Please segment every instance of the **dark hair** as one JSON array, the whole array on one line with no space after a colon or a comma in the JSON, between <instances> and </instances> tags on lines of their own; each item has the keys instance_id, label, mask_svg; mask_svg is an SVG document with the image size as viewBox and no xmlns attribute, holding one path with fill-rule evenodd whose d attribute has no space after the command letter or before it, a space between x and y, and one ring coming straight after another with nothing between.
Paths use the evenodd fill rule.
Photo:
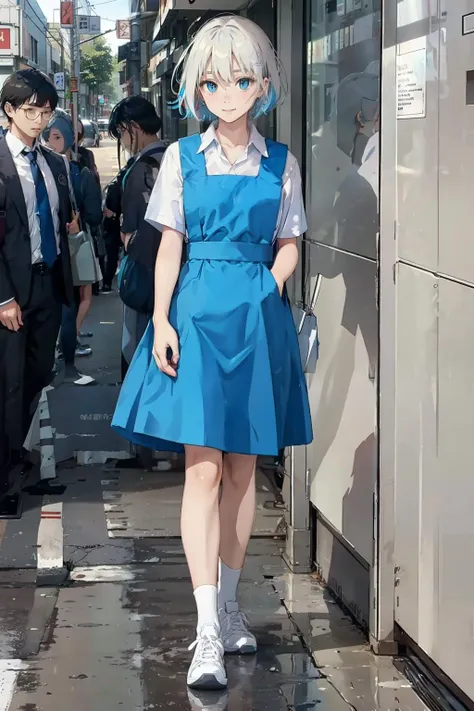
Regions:
<instances>
[{"instance_id":1,"label":"dark hair","mask_svg":"<svg viewBox=\"0 0 474 711\"><path fill-rule=\"evenodd\" d=\"M50 108L54 111L58 103L58 95L55 86L48 77L38 70L31 68L13 73L5 82L1 91L0 98L0 107L5 114L5 106L8 102L15 109L20 107L34 98L34 106L43 107L49 104Z\"/></svg>"},{"instance_id":2,"label":"dark hair","mask_svg":"<svg viewBox=\"0 0 474 711\"><path fill-rule=\"evenodd\" d=\"M115 106L110 117L109 124L109 135L116 139L120 139L120 126L130 131L133 123L137 124L146 135L156 135L161 129L162 123L152 103L140 96L132 96L124 99Z\"/></svg>"}]
</instances>

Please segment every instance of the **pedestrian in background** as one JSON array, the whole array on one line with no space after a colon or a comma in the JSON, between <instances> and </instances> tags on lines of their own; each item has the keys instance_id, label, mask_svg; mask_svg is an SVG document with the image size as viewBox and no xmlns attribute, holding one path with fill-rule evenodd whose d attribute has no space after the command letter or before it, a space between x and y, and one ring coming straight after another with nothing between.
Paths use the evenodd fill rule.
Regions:
<instances>
[{"instance_id":1,"label":"pedestrian in background","mask_svg":"<svg viewBox=\"0 0 474 711\"><path fill-rule=\"evenodd\" d=\"M120 251L122 247L121 234L122 194L122 181L129 167L128 163L118 174L112 182L105 188L104 195L104 204L103 233L106 250L106 254L101 262L101 266L103 277L102 293L108 294L112 292L112 286L118 267Z\"/></svg>"},{"instance_id":2,"label":"pedestrian in background","mask_svg":"<svg viewBox=\"0 0 474 711\"><path fill-rule=\"evenodd\" d=\"M56 112L42 135L49 147L66 158L70 176L70 182L73 193L73 200L78 210L84 238L92 240L92 235L87 230L92 230L100 225L102 220L102 198L100 188L91 171L73 158L72 149L74 142L74 131L71 119L64 111ZM65 381L80 385L88 385L95 382L93 378L79 373L75 365L75 356L79 357L92 354L90 346L81 344L79 337L83 323L90 309L92 301L92 285L101 275L96 267L95 246L91 240L88 256L91 266L90 273L95 275L88 280L81 277L78 268L72 268L75 279L75 303L69 307L64 307L62 321L60 343L65 365ZM76 254L73 258L73 266L78 258Z\"/></svg>"},{"instance_id":3,"label":"pedestrian in background","mask_svg":"<svg viewBox=\"0 0 474 711\"><path fill-rule=\"evenodd\" d=\"M151 316L153 308L153 266L155 262L161 236L160 232L145 220L145 216L151 193L158 175L160 163L165 147L158 135L161 130L161 121L153 105L143 97L133 96L123 100L114 109L110 117L109 134L119 142L119 151L122 147L132 155L121 179L121 239L126 253L133 248L133 258L145 267L151 270L150 291L148 297L149 307L140 312L125 305L122 350L124 361L123 366L124 376Z\"/></svg>"},{"instance_id":4,"label":"pedestrian in background","mask_svg":"<svg viewBox=\"0 0 474 711\"><path fill-rule=\"evenodd\" d=\"M110 117L109 134L118 141L118 154L123 148L131 156L120 182L121 198L121 239L126 256L122 264L127 270L127 277L121 280L120 292L124 305L124 313L122 347L122 377L124 378L134 355L135 351L152 315L154 298L154 266L162 234L145 219L151 193L157 178L160 164L165 148L159 137L161 122L154 106L143 97L133 96L123 100L114 109ZM137 460L146 470L153 467L153 449L137 446ZM159 461L159 469L169 469L172 465L167 461Z\"/></svg>"},{"instance_id":5,"label":"pedestrian in background","mask_svg":"<svg viewBox=\"0 0 474 711\"><path fill-rule=\"evenodd\" d=\"M62 303L72 304L74 300L68 234L77 232L78 227L73 214L64 159L39 144L39 138L57 106L58 96L54 86L48 77L33 68L16 72L7 79L1 91L0 106L8 118L9 130L5 137L0 138L0 181L5 187L4 204L0 206L0 346L2 354L0 379L9 384L5 404L5 422L13 464L22 459L22 449L43 388L51 383L56 343L61 321Z\"/></svg>"}]
</instances>

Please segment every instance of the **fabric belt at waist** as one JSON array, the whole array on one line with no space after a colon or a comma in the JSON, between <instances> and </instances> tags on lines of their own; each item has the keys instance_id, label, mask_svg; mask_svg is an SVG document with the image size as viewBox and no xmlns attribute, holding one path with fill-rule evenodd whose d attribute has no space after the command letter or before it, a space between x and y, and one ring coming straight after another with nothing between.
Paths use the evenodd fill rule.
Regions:
<instances>
[{"instance_id":1,"label":"fabric belt at waist","mask_svg":"<svg viewBox=\"0 0 474 711\"><path fill-rule=\"evenodd\" d=\"M273 263L274 249L272 245L266 244L256 244L240 242L206 242L192 242L187 245L187 254L188 260L211 260L252 262Z\"/></svg>"}]
</instances>

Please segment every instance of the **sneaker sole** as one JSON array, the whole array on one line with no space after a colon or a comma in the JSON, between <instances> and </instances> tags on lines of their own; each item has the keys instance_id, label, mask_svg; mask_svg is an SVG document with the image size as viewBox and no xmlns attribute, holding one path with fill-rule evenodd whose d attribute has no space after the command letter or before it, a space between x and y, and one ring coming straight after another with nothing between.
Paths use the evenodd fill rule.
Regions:
<instances>
[{"instance_id":1,"label":"sneaker sole","mask_svg":"<svg viewBox=\"0 0 474 711\"><path fill-rule=\"evenodd\" d=\"M227 682L223 684L212 674L203 674L199 679L192 683L188 682L188 686L190 689L203 690L221 690L227 688Z\"/></svg>"}]
</instances>

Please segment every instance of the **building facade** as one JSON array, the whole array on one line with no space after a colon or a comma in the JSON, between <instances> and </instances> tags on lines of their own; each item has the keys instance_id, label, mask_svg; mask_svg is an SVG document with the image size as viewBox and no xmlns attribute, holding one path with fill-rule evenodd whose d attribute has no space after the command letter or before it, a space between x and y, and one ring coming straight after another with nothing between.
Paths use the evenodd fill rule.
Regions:
<instances>
[{"instance_id":1,"label":"building facade","mask_svg":"<svg viewBox=\"0 0 474 711\"><path fill-rule=\"evenodd\" d=\"M45 16L36 0L19 0L18 3L8 0L0 6L0 88L11 73L19 69L31 67L36 68L53 78L55 73L62 71L70 65L70 51L66 33L57 25L48 23ZM64 105L65 97L61 96L61 105Z\"/></svg>"},{"instance_id":2,"label":"building facade","mask_svg":"<svg viewBox=\"0 0 474 711\"><path fill-rule=\"evenodd\" d=\"M288 506L286 559L294 571L316 569L365 630L376 653L395 653L400 643L409 645L471 708L474 702L474 645L472 603L474 584L473 461L474 398L471 390L474 350L469 324L474 320L474 255L471 245L468 210L473 184L474 0L397 0L227 0L197 0L192 4L179 0L162 0L157 11L148 16L146 52L142 61L145 92L162 114L165 141L202 129L193 121L182 121L168 106L173 94L170 78L190 34L201 22L221 11L243 12L260 24L273 39L289 79L289 97L260 129L268 136L286 142L300 162L305 183L309 229L303 240L299 270L292 284L293 299L313 307L319 322L320 355L316 370L307 374L314 428L314 444L289 452L285 490Z\"/></svg>"}]
</instances>

